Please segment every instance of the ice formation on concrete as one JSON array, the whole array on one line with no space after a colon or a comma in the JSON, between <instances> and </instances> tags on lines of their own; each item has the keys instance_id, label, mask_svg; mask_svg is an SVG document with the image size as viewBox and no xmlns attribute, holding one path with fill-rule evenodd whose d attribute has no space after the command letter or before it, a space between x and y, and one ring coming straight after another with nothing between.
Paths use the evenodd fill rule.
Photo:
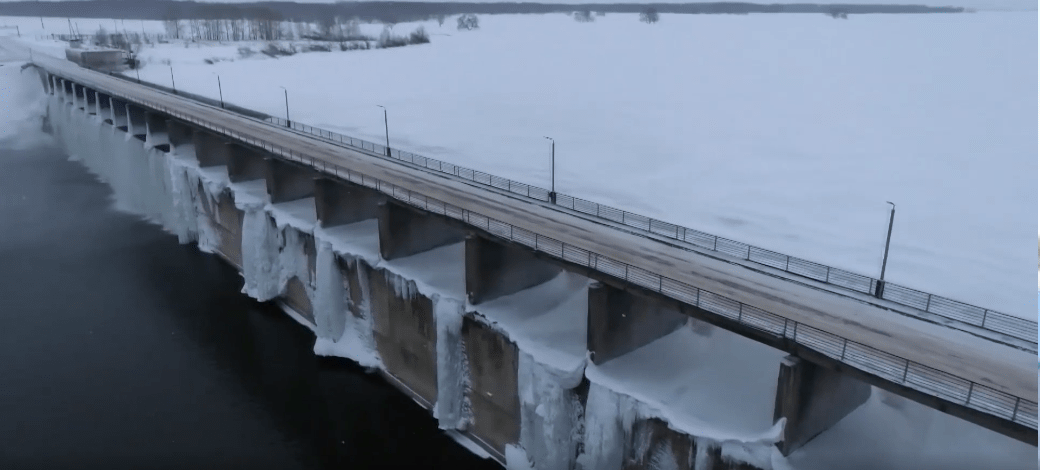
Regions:
<instances>
[{"instance_id":1,"label":"ice formation on concrete","mask_svg":"<svg viewBox=\"0 0 1040 470\"><path fill-rule=\"evenodd\" d=\"M514 445L506 445L505 451L506 469L509 470L533 470L535 467L527 453L522 447Z\"/></svg>"},{"instance_id":2,"label":"ice formation on concrete","mask_svg":"<svg viewBox=\"0 0 1040 470\"><path fill-rule=\"evenodd\" d=\"M434 415L442 429L466 429L472 419L468 396L469 380L469 366L462 337L463 307L461 303L453 299L437 295L433 297L435 321L437 330L437 363L438 399L433 411Z\"/></svg>"},{"instance_id":3,"label":"ice formation on concrete","mask_svg":"<svg viewBox=\"0 0 1040 470\"><path fill-rule=\"evenodd\" d=\"M535 456L535 467L539 470L567 470L573 467L578 445L582 437L583 410L577 396L572 391L580 384L581 376L561 372L534 359L531 352L520 350L517 379L521 410L521 424L520 445L531 455Z\"/></svg>"}]
</instances>

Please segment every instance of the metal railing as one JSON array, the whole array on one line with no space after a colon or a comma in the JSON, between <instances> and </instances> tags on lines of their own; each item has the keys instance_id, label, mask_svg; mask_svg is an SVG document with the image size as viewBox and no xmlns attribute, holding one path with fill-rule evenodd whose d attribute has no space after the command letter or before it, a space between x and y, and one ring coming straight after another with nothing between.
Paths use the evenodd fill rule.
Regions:
<instances>
[{"instance_id":1,"label":"metal railing","mask_svg":"<svg viewBox=\"0 0 1040 470\"><path fill-rule=\"evenodd\" d=\"M351 170L203 120L150 101L117 93L107 93L130 102L148 107L287 159L302 163L345 180L377 190L405 203L429 212L457 219L501 238L518 243L563 261L576 264L636 285L781 339L787 340L871 375L947 401L1037 430L1037 402L1010 394L795 321L740 302L552 238L436 199Z\"/></svg>"},{"instance_id":2,"label":"metal railing","mask_svg":"<svg viewBox=\"0 0 1040 470\"><path fill-rule=\"evenodd\" d=\"M549 190L398 149L390 149L389 158L415 165L430 171L436 171L585 214L708 250L765 266L834 286L869 295L875 295L880 282L874 278L766 249L557 192L555 201L551 200ZM880 298L897 304L1027 342L1036 353L1038 325L1036 321L1025 319L885 281ZM387 157L386 146L294 121L290 121L234 106L234 112L252 117L265 116L266 121L320 138L327 141L366 151L380 157ZM194 95L187 95L193 99L212 105L217 101ZM171 91L159 85L146 84L154 88Z\"/></svg>"},{"instance_id":3,"label":"metal railing","mask_svg":"<svg viewBox=\"0 0 1040 470\"><path fill-rule=\"evenodd\" d=\"M874 278L769 250L564 194L558 192L555 202L550 200L549 190L485 173L409 152L392 149L390 155L394 159L410 163L426 169L449 174L478 183L566 208L660 236L688 243L698 247L770 267L827 284L874 296L880 282ZM881 298L892 302L990 331L1010 336L1031 343L1036 351L1038 325L1036 321L1028 320L906 287L886 281ZM271 122L333 142L368 151L383 157L387 155L385 146L293 121L287 126L287 120L269 116Z\"/></svg>"}]
</instances>

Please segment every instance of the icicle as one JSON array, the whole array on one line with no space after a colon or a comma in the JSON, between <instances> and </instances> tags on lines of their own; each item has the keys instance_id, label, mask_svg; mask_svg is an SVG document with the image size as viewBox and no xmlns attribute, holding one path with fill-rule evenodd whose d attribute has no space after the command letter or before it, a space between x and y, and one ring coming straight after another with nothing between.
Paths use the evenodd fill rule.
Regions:
<instances>
[{"instance_id":1,"label":"icicle","mask_svg":"<svg viewBox=\"0 0 1040 470\"><path fill-rule=\"evenodd\" d=\"M280 241L276 231L262 207L253 207L245 211L242 230L242 264L244 281L243 292L251 297L261 301L271 300L279 295L281 291L278 272L279 266L279 253Z\"/></svg>"},{"instance_id":2,"label":"icicle","mask_svg":"<svg viewBox=\"0 0 1040 470\"><path fill-rule=\"evenodd\" d=\"M578 442L576 429L579 424L575 419L581 406L576 397L568 387L574 385L568 374L557 372L534 360L528 352L520 351L519 357L517 383L521 407L521 433L520 442L538 470L567 470L573 467Z\"/></svg>"},{"instance_id":3,"label":"icicle","mask_svg":"<svg viewBox=\"0 0 1040 470\"><path fill-rule=\"evenodd\" d=\"M333 252L331 244L327 242L316 240L317 249L316 260L316 270L314 314L318 337L335 341L342 337L345 324L345 315L349 315L345 299L347 293L344 286L342 273L337 265L336 256Z\"/></svg>"},{"instance_id":4,"label":"icicle","mask_svg":"<svg viewBox=\"0 0 1040 470\"><path fill-rule=\"evenodd\" d=\"M436 348L437 356L437 376L438 398L433 410L434 416L438 420L440 428L464 430L470 421L468 401L469 375L468 364L462 341L463 305L459 301L435 295L433 299L437 338Z\"/></svg>"},{"instance_id":5,"label":"icicle","mask_svg":"<svg viewBox=\"0 0 1040 470\"><path fill-rule=\"evenodd\" d=\"M619 413L621 404L618 395L606 388L592 382L586 405L585 418L584 453L577 458L578 467L585 470L620 470L622 465L625 431Z\"/></svg>"}]
</instances>

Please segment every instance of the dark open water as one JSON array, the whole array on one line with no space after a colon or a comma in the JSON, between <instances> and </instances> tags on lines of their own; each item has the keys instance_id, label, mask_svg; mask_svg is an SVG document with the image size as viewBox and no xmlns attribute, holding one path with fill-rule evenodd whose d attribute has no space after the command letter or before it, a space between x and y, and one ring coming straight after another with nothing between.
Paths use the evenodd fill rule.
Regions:
<instances>
[{"instance_id":1,"label":"dark open water","mask_svg":"<svg viewBox=\"0 0 1040 470\"><path fill-rule=\"evenodd\" d=\"M182 246L158 228L110 209L108 188L55 147L42 147L23 152L0 148L0 469L150 469L501 468L471 455L438 430L429 414L383 381L344 360L314 357L312 334L271 305L258 303L239 293L241 281L236 271L213 256L200 253L194 246Z\"/></svg>"}]
</instances>

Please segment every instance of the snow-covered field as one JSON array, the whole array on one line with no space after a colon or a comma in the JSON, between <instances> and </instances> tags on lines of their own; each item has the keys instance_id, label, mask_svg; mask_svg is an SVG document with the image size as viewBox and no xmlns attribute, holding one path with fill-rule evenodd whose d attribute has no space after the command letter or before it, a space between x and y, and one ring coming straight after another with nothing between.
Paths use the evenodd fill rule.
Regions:
<instances>
[{"instance_id":1,"label":"snow-covered field","mask_svg":"<svg viewBox=\"0 0 1040 470\"><path fill-rule=\"evenodd\" d=\"M381 104L388 108L392 146L544 187L550 182L549 135L557 141L557 188L562 192L875 277L879 272L887 222L887 200L898 205L886 278L890 281L1027 318L1036 318L1028 297L1027 233L1018 224L1031 218L1036 127L1034 84L1037 77L1036 12L949 15L872 15L836 21L823 15L665 15L657 25L640 24L634 15L611 14L584 25L563 15L483 16L478 31L463 32L428 21L432 44L397 49L303 54L281 59L238 57L238 45L203 47L168 44L145 49L141 78L168 86L173 65L177 88L217 98L217 74L227 101L279 116L285 115L281 86L288 88L290 115L295 120L380 143L384 137ZM406 34L417 25L399 23L394 31ZM207 66L204 58L235 59Z\"/></svg>"}]
</instances>

